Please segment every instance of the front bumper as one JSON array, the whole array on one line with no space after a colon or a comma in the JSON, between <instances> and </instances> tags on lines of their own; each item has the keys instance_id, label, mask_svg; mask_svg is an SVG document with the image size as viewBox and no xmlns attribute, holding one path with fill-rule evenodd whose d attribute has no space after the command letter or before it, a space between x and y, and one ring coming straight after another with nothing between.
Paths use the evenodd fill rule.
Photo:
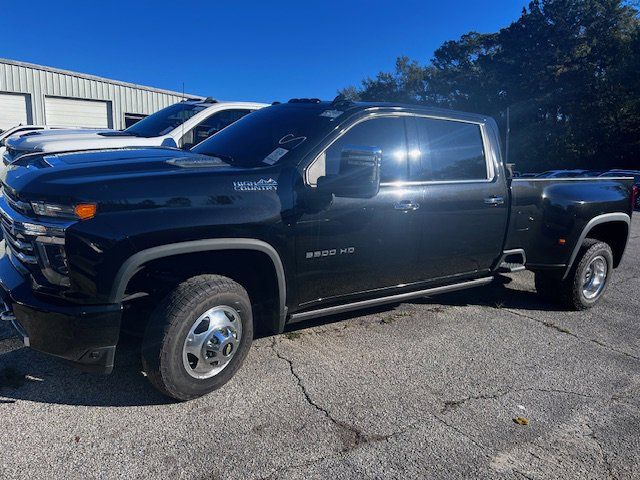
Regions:
<instances>
[{"instance_id":1,"label":"front bumper","mask_svg":"<svg viewBox=\"0 0 640 480\"><path fill-rule=\"evenodd\" d=\"M23 338L25 345L42 352L67 360L83 370L99 373L110 373L113 369L116 345L118 341L122 314L121 306L117 304L94 306L76 306L60 305L42 300L34 295L30 287L30 280L17 271L6 254L0 257L0 296L6 307L4 314L0 316L0 320L13 321L14 325Z\"/></svg>"}]
</instances>

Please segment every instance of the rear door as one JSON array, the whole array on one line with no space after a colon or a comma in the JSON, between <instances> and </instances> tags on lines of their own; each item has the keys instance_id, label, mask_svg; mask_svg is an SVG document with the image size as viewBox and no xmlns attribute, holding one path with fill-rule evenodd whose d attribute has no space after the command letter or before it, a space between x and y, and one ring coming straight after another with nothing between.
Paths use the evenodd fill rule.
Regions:
<instances>
[{"instance_id":1,"label":"rear door","mask_svg":"<svg viewBox=\"0 0 640 480\"><path fill-rule=\"evenodd\" d=\"M459 120L414 116L412 130L418 147L410 162L410 180L424 186L425 197L418 213L421 239L417 261L427 280L470 275L488 270L501 254L508 217L508 189L497 165L498 152L492 149L487 125Z\"/></svg>"}]
</instances>

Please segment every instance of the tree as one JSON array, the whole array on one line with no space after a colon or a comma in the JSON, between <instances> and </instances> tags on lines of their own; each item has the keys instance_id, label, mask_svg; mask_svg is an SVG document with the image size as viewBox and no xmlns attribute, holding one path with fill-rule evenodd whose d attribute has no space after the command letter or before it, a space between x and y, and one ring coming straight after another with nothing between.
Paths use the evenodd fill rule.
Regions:
<instances>
[{"instance_id":1,"label":"tree","mask_svg":"<svg viewBox=\"0 0 640 480\"><path fill-rule=\"evenodd\" d=\"M374 101L403 101L486 113L494 116L504 129L507 107L511 118L511 158L521 171L539 171L551 168L640 168L640 69L640 23L636 7L621 0L533 0L512 25L492 34L467 33L457 40L445 42L424 67L406 57L399 57L394 73L379 73L375 79L366 79L359 88L350 87L352 98Z\"/></svg>"},{"instance_id":2,"label":"tree","mask_svg":"<svg viewBox=\"0 0 640 480\"><path fill-rule=\"evenodd\" d=\"M412 61L407 57L399 57L396 61L396 69L394 73L389 73L379 72L375 79L367 78L362 83L363 87L360 89L352 86L344 89L339 92L349 98L356 98L362 101L387 101L411 103L421 103L426 99L425 94L425 80L424 69L416 61Z\"/></svg>"}]
</instances>

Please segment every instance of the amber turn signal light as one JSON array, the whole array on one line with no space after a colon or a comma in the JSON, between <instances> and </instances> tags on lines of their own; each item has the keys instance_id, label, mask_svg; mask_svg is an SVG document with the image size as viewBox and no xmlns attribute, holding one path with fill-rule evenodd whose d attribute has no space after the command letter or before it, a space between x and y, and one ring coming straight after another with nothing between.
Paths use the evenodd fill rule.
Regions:
<instances>
[{"instance_id":1,"label":"amber turn signal light","mask_svg":"<svg viewBox=\"0 0 640 480\"><path fill-rule=\"evenodd\" d=\"M82 220L86 220L94 217L96 213L96 204L79 204L74 207L74 212L78 218Z\"/></svg>"}]
</instances>

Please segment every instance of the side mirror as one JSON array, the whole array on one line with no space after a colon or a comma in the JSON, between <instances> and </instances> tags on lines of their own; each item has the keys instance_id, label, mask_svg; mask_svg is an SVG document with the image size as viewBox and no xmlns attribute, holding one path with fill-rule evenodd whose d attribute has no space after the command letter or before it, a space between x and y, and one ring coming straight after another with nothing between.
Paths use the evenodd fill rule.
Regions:
<instances>
[{"instance_id":1,"label":"side mirror","mask_svg":"<svg viewBox=\"0 0 640 480\"><path fill-rule=\"evenodd\" d=\"M177 148L177 145L174 139L170 137L163 139L161 146L168 147Z\"/></svg>"},{"instance_id":2,"label":"side mirror","mask_svg":"<svg viewBox=\"0 0 640 480\"><path fill-rule=\"evenodd\" d=\"M381 149L377 147L361 146L347 146L341 151L340 172L336 175L328 175L318 178L318 190L336 195L340 197L371 198L378 193L380 185L380 167L382 155Z\"/></svg>"}]
</instances>

